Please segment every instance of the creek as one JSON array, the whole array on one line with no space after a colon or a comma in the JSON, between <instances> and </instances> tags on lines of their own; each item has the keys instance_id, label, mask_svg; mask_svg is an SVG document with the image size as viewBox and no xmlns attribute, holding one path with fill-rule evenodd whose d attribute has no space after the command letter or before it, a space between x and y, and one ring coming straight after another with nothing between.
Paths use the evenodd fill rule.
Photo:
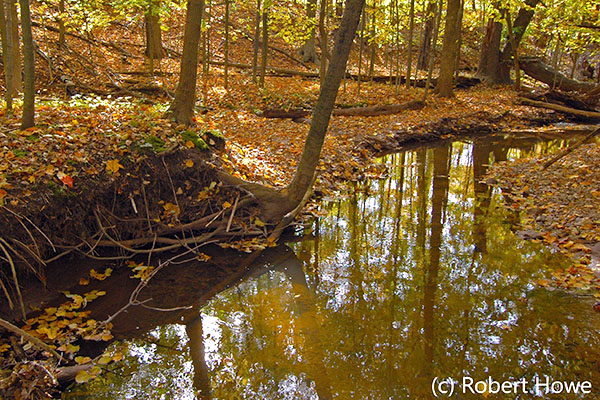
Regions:
<instances>
[{"instance_id":1,"label":"creek","mask_svg":"<svg viewBox=\"0 0 600 400\"><path fill-rule=\"evenodd\" d=\"M510 382L511 393L495 394L490 398L596 398L600 393L600 319L588 297L540 287L535 282L551 276L554 269L569 267L569 260L557 251L534 241L519 238L519 213L503 206L502 191L482 183L489 163L544 153L566 144L564 139L542 140L537 136L524 134L516 137L493 136L424 146L381 157L379 162L387 166L387 178L348 182L345 197L323 202L311 226L281 246L266 249L258 258L237 253L218 258L223 249L212 250L215 255L209 262L192 262L168 267L152 280L143 297L154 299L148 305L169 309L186 306L173 311L158 311L142 307L133 308L115 318L111 351L123 353L123 360L109 365L98 379L71 388L62 395L66 399L196 399L433 399L432 382L445 382L454 387L453 399L480 398L495 392L491 382ZM100 318L119 308L135 287L136 281L118 270L99 286L108 294L95 302L94 314ZM590 382L592 394L569 393L551 394L534 382ZM461 387L463 379L488 383ZM112 295L117 287L123 298Z\"/></svg>"}]
</instances>

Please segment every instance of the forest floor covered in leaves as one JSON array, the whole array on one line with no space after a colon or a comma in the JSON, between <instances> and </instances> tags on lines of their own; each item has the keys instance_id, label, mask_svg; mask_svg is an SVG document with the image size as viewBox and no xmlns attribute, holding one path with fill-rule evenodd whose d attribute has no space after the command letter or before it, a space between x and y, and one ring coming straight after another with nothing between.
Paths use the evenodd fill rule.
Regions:
<instances>
[{"instance_id":1,"label":"forest floor covered in leaves","mask_svg":"<svg viewBox=\"0 0 600 400\"><path fill-rule=\"evenodd\" d=\"M234 83L235 93L223 93L221 105L199 114L194 127L179 126L162 117L167 103L147 104L132 98L104 99L93 97L79 97L66 101L49 99L39 103L37 127L23 131L19 130L18 115L3 116L0 134L0 201L4 206L3 223L19 232L18 237L26 243L31 234L23 229L22 219L27 217L54 242L67 246L86 236L85 224L95 225L95 220L85 221L84 214L92 214L93 207L101 206L115 213L115 204L129 211L120 214L120 218L141 217L167 225L175 219L184 222L235 202L235 191L222 191L218 197L210 187L214 178L194 176L208 164L242 178L277 187L285 185L292 178L309 126L289 120L263 118L257 110L273 106L273 99L294 98L310 103L318 94L318 81L293 78L271 78L265 91L257 89L241 74ZM428 141L463 135L484 134L503 129L516 128L555 118L552 114L513 104L514 92L507 90L482 87L459 91L454 99L431 98L421 110L408 110L400 114L374 117L333 117L325 143L316 189L323 195L332 195L342 181L377 176L382 173L370 160L374 154L396 150L406 143ZM403 102L420 97L422 90L401 88L395 97L393 87L385 84L364 84L362 94L358 97L355 82L350 82L337 99L340 104ZM131 181L142 177L147 187L157 187L157 181L167 185L140 201L140 187L133 187ZM262 93L262 98L244 99L243 93ZM226 138L226 145L222 144L221 134Z\"/></svg>"}]
</instances>

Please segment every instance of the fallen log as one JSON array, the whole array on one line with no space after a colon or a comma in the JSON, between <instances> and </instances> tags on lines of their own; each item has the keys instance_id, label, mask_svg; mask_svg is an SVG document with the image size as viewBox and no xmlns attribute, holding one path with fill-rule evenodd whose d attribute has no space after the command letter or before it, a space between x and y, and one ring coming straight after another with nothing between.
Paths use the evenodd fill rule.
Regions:
<instances>
[{"instance_id":1,"label":"fallen log","mask_svg":"<svg viewBox=\"0 0 600 400\"><path fill-rule=\"evenodd\" d=\"M406 110L419 109L424 106L424 102L418 100L414 100L405 103L397 104L370 106L372 107L357 107L334 109L332 113L335 116L374 116L395 114ZM262 112L262 116L266 118L279 118L284 119L289 118L293 120L300 120L310 115L313 111L304 109L290 110L288 111L280 109L267 109Z\"/></svg>"},{"instance_id":2,"label":"fallen log","mask_svg":"<svg viewBox=\"0 0 600 400\"><path fill-rule=\"evenodd\" d=\"M595 119L600 120L600 112L580 110L556 104L538 101L522 97L518 97L517 101L525 105L541 108L549 109L563 113L585 118L591 119Z\"/></svg>"},{"instance_id":3,"label":"fallen log","mask_svg":"<svg viewBox=\"0 0 600 400\"><path fill-rule=\"evenodd\" d=\"M572 79L569 78L559 72L554 70L549 66L542 62L541 58L524 57L519 58L520 68L528 75L534 79L547 84L552 88L567 91L588 92L596 88L596 84L589 82L584 82Z\"/></svg>"},{"instance_id":4,"label":"fallen log","mask_svg":"<svg viewBox=\"0 0 600 400\"><path fill-rule=\"evenodd\" d=\"M600 127L591 132L575 144L567 148L549 160L543 165L543 169L546 169L556 162L582 145L587 142L596 135L600 132Z\"/></svg>"},{"instance_id":5,"label":"fallen log","mask_svg":"<svg viewBox=\"0 0 600 400\"><path fill-rule=\"evenodd\" d=\"M551 90L545 93L540 94L521 92L520 96L536 101L540 101L562 105L580 110L589 111L596 111L593 107L584 100L566 93Z\"/></svg>"}]
</instances>

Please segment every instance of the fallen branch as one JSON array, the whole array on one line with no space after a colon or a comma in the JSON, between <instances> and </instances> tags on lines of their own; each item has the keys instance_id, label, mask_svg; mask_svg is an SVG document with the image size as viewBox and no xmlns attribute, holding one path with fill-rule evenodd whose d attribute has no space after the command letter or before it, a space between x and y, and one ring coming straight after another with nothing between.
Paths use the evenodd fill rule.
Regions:
<instances>
[{"instance_id":1,"label":"fallen branch","mask_svg":"<svg viewBox=\"0 0 600 400\"><path fill-rule=\"evenodd\" d=\"M585 143L600 132L600 128L598 128L593 131L587 135L578 142L572 146L570 146L546 162L543 166L543 171L549 167L553 164Z\"/></svg>"},{"instance_id":2,"label":"fallen branch","mask_svg":"<svg viewBox=\"0 0 600 400\"><path fill-rule=\"evenodd\" d=\"M595 119L600 119L600 112L588 111L580 110L556 104L538 101L522 97L518 97L517 101L522 104L540 108L551 109L562 113L574 115L580 117Z\"/></svg>"},{"instance_id":3,"label":"fallen branch","mask_svg":"<svg viewBox=\"0 0 600 400\"><path fill-rule=\"evenodd\" d=\"M5 320L0 317L0 326L6 329L15 334L20 336L34 345L40 349L49 353L54 357L60 362L62 358L57 352L39 339L31 335L25 331Z\"/></svg>"},{"instance_id":4,"label":"fallen branch","mask_svg":"<svg viewBox=\"0 0 600 400\"><path fill-rule=\"evenodd\" d=\"M396 114L406 110L417 109L424 107L424 102L418 100L414 100L405 103L397 104L370 106L372 107L355 107L338 109L334 109L332 113L335 116L374 116ZM308 116L313 112L310 110L292 110L288 111L279 109L269 109L263 111L262 116L266 118L290 118L294 120L299 120Z\"/></svg>"},{"instance_id":5,"label":"fallen branch","mask_svg":"<svg viewBox=\"0 0 600 400\"><path fill-rule=\"evenodd\" d=\"M545 83L551 87L562 90L569 91L587 92L597 87L594 83L578 81L567 77L559 72L554 70L550 67L542 62L540 58L524 57L519 58L519 64L522 70L528 75L534 79Z\"/></svg>"}]
</instances>

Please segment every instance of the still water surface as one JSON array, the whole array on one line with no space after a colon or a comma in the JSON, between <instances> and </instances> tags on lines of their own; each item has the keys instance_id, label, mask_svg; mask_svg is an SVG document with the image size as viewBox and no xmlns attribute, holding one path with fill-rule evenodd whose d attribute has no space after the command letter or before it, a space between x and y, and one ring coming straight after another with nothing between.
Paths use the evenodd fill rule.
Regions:
<instances>
[{"instance_id":1,"label":"still water surface","mask_svg":"<svg viewBox=\"0 0 600 400\"><path fill-rule=\"evenodd\" d=\"M186 313L185 322L155 326L134 337L110 345L125 355L124 360L109 367L109 372L89 384L73 387L63 398L112 399L191 399L195 398L238 399L431 399L431 380L451 378L459 382L465 377L503 381L527 381L526 393L492 395L488 398L524 399L535 398L598 398L600 387L599 317L585 298L537 287L535 281L566 265L568 260L538 243L521 240L515 233L519 215L501 207L501 193L480 182L490 163L544 152L558 142L540 142L530 137L507 140L497 137L414 149L381 158L389 168L388 178L349 183L346 198L322 204L323 215L301 239L267 251L261 259L249 266L244 279L214 295L198 294L203 300ZM549 395L532 391L535 378L559 381L591 381L592 395ZM452 398L484 398L457 389Z\"/></svg>"}]
</instances>

